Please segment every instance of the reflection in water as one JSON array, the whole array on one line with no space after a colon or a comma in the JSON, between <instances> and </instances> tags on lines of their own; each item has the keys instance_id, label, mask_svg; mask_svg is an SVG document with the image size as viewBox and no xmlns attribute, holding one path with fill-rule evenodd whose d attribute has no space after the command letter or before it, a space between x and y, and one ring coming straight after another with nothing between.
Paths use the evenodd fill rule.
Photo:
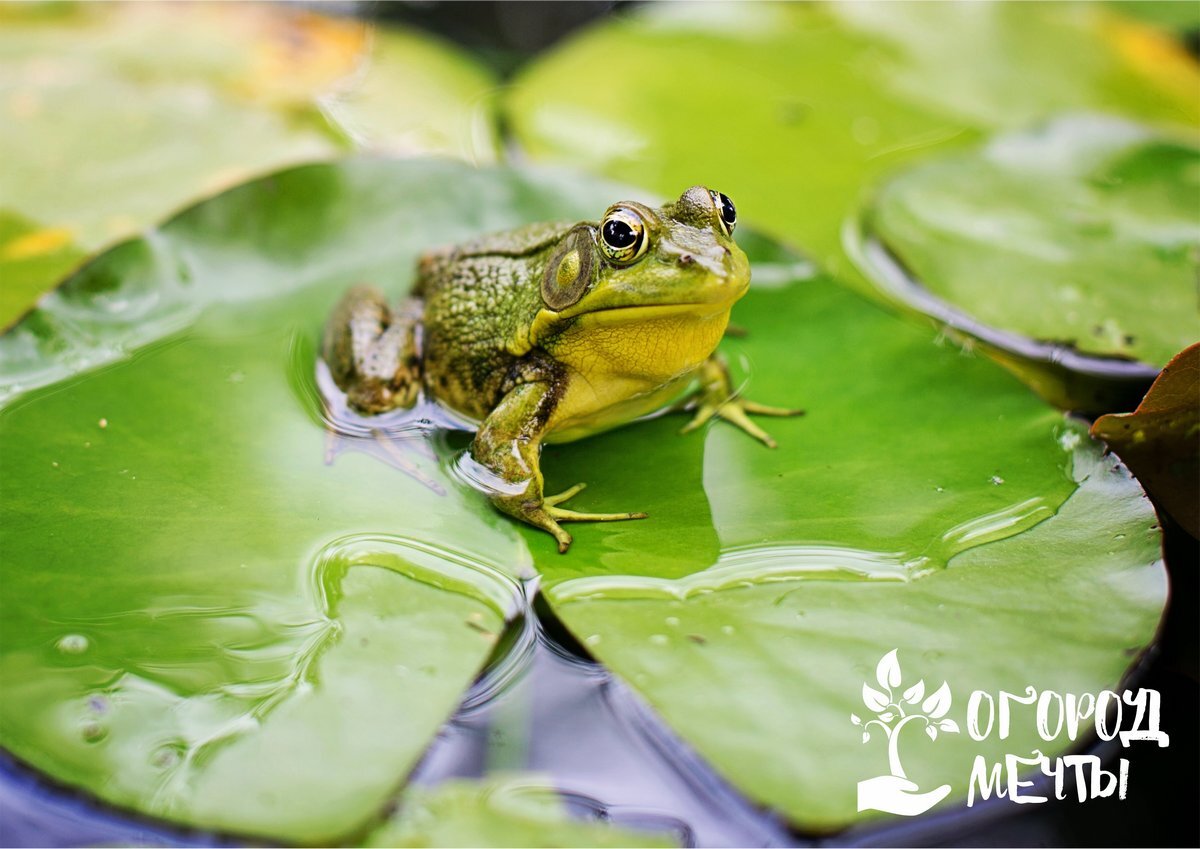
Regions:
<instances>
[{"instance_id":1,"label":"reflection in water","mask_svg":"<svg viewBox=\"0 0 1200 849\"><path fill-rule=\"evenodd\" d=\"M668 579L631 575L600 575L568 580L547 590L556 603L600 599L633 598L672 598L682 601L694 596L732 588L801 579L822 580L910 581L947 567L951 558L972 547L1020 533L1055 513L1039 496L960 524L948 530L929 552L914 556L899 552L875 552L834 545L794 544L745 545L723 549L715 565L681 578Z\"/></svg>"},{"instance_id":2,"label":"reflection in water","mask_svg":"<svg viewBox=\"0 0 1200 849\"><path fill-rule=\"evenodd\" d=\"M744 586L799 579L905 581L930 571L929 561L923 557L908 559L897 553L871 552L829 545L774 544L762 546L747 546L724 550L713 567L676 579L623 575L592 576L567 581L546 590L555 603L596 599L633 598L672 598L682 601L697 595Z\"/></svg>"}]
</instances>

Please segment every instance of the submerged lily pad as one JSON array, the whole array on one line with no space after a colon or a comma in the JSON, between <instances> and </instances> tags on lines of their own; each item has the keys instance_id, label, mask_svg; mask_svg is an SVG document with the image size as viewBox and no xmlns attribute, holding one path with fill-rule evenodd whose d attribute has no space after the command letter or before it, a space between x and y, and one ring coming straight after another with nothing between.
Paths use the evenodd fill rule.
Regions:
<instances>
[{"instance_id":1,"label":"submerged lily pad","mask_svg":"<svg viewBox=\"0 0 1200 849\"><path fill-rule=\"evenodd\" d=\"M415 255L431 246L534 220L592 218L628 191L562 173L475 170L448 162L372 160L283 171L208 201L88 264L0 341L0 461L5 469L0 616L0 743L58 779L150 814L277 839L324 842L370 825L486 656L518 596L510 575L540 570L561 619L741 790L807 828L853 822L853 784L884 769L883 752L862 747L850 719L869 668L897 646L907 670L951 680L958 711L968 687L1054 686L1078 691L1111 686L1152 635L1166 595L1151 510L1127 474L1096 466L1095 445L991 363L935 346L927 330L898 321L768 240L738 230L754 265L755 285L733 314L748 334L724 345L736 375L756 401L808 407L807 417L768 422L781 447L773 452L726 425L678 437L683 418L666 416L544 452L549 487L588 481L578 509L647 509L648 521L574 526L576 544L559 556L550 537L503 518L450 474L459 437L423 436L438 420L434 408L372 420L350 417L321 382L314 351L322 321L346 285L371 280L397 295L411 282ZM912 753L913 775L944 777L959 768L962 741Z\"/></svg>"},{"instance_id":2,"label":"submerged lily pad","mask_svg":"<svg viewBox=\"0 0 1200 849\"><path fill-rule=\"evenodd\" d=\"M1036 130L1000 136L976 151L923 164L887 182L865 215L866 239L879 241L881 250L864 250L865 263L885 293L1006 351L1012 356L1054 363L1073 358L1075 371L1112 372L1114 381L1139 375L1146 385L1174 353L1200 337L1200 310L1196 303L1195 282L1200 271L1200 148L1158 135L1141 126L1111 118L1081 116L1061 119ZM1092 400L1061 392L1063 402L1095 411Z\"/></svg>"},{"instance_id":3,"label":"submerged lily pad","mask_svg":"<svg viewBox=\"0 0 1200 849\"><path fill-rule=\"evenodd\" d=\"M503 775L486 781L453 780L432 789L417 788L407 793L401 807L391 820L370 834L365 845L387 847L664 847L678 845L658 835L616 827L607 821L577 819L569 816L562 797L539 776Z\"/></svg>"}]
</instances>

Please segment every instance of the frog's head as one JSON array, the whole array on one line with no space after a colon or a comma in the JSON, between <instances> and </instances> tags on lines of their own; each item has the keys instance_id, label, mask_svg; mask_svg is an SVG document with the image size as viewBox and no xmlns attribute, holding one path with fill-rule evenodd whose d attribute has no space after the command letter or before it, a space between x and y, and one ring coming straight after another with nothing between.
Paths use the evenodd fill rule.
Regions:
<instances>
[{"instance_id":1,"label":"frog's head","mask_svg":"<svg viewBox=\"0 0 1200 849\"><path fill-rule=\"evenodd\" d=\"M728 196L701 186L692 186L679 199L656 210L631 200L612 204L598 223L577 224L557 245L544 270L541 282L542 305L532 327L533 340L559 332L565 325L607 327L642 322L658 316L727 317L730 308L747 290L750 277L749 261L733 239L737 211Z\"/></svg>"}]
</instances>

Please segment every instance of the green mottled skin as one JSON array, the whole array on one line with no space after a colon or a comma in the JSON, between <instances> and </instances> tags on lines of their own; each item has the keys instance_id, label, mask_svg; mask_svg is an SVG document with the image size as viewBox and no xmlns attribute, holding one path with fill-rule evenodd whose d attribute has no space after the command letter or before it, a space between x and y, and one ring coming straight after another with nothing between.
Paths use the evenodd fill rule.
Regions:
<instances>
[{"instance_id":1,"label":"green mottled skin","mask_svg":"<svg viewBox=\"0 0 1200 849\"><path fill-rule=\"evenodd\" d=\"M351 407L366 415L412 405L421 394L479 422L468 460L480 485L500 510L551 533L565 552L572 539L558 523L643 518L641 513L583 514L557 506L582 489L582 484L556 496L545 496L539 463L542 442L579 439L663 408L696 383L693 428L715 415L732 421L769 445L775 444L745 414L790 415L799 412L766 407L734 397L725 367L713 353L727 325L730 309L749 285L749 263L732 238L732 203L723 215L719 195L697 185L674 202L656 210L631 201L613 205L600 223L537 224L424 255L412 293L394 313L377 290L360 286L347 293L327 323L322 355ZM639 251L610 243L603 228L614 216L642 232Z\"/></svg>"}]
</instances>

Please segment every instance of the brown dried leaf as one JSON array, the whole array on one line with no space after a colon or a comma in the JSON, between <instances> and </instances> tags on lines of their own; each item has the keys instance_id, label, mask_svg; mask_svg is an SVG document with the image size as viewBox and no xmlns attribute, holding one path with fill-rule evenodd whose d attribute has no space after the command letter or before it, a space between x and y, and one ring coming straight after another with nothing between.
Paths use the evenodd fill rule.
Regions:
<instances>
[{"instance_id":1,"label":"brown dried leaf","mask_svg":"<svg viewBox=\"0 0 1200 849\"><path fill-rule=\"evenodd\" d=\"M1103 440L1123 460L1157 504L1194 537L1200 538L1200 342L1177 354L1162 371L1137 409L1132 414L1111 414L1100 417L1092 426L1092 435Z\"/></svg>"}]
</instances>

